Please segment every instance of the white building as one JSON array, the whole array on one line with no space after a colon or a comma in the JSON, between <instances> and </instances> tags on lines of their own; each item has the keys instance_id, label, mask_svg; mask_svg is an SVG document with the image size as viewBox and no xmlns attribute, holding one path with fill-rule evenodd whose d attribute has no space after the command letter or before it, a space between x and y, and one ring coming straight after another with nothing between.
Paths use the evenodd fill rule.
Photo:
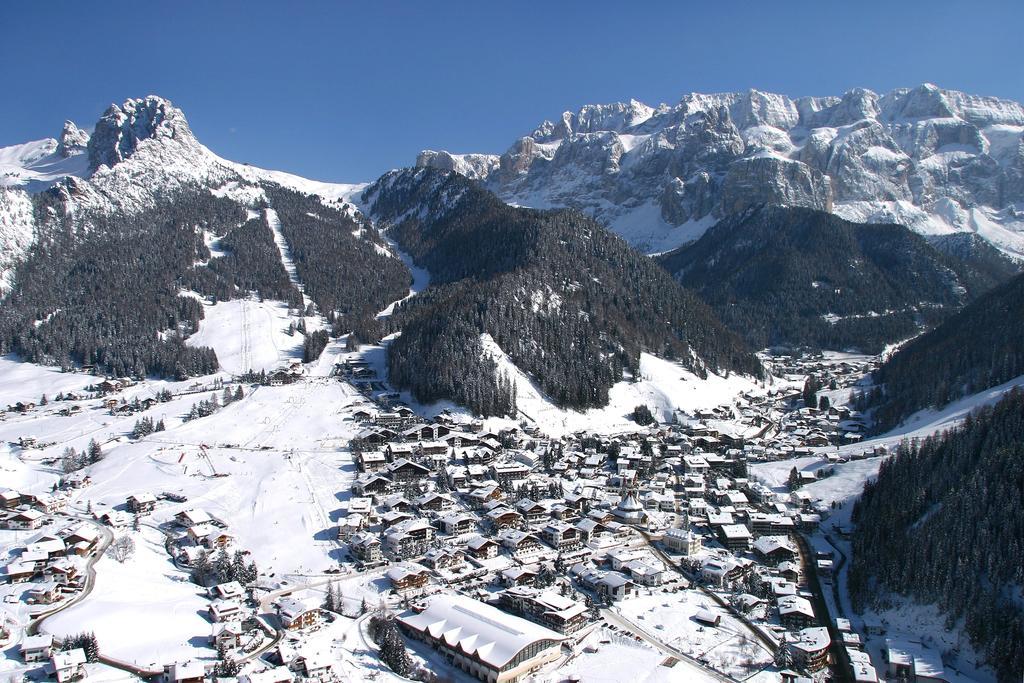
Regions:
<instances>
[{"instance_id":1,"label":"white building","mask_svg":"<svg viewBox=\"0 0 1024 683\"><path fill-rule=\"evenodd\" d=\"M456 595L436 595L431 598L423 612L399 616L398 621L411 636L421 639L450 656L457 667L487 683L501 683L516 681L559 657L564 636L540 625L506 613L482 602Z\"/></svg>"}]
</instances>

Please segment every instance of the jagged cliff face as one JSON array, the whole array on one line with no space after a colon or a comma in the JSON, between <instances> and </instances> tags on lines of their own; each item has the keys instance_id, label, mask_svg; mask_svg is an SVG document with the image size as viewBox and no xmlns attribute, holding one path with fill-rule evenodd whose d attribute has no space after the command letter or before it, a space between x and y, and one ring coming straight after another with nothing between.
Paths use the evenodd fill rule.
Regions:
<instances>
[{"instance_id":1,"label":"jagged cliff face","mask_svg":"<svg viewBox=\"0 0 1024 683\"><path fill-rule=\"evenodd\" d=\"M653 108L637 102L585 106L576 113L565 112L557 122L545 121L533 133L515 142L504 155L455 155L444 152L423 152L416 163L454 170L481 180L507 202L536 207L573 206L596 216L642 250L663 251L694 239L718 219L763 202L828 210L854 221L902 223L923 234L975 232L1008 253L1024 257L1024 107L1015 102L939 89L929 84L881 95L858 88L838 97L791 99L783 95L758 92L708 95L688 94L677 105Z\"/></svg>"}]
</instances>

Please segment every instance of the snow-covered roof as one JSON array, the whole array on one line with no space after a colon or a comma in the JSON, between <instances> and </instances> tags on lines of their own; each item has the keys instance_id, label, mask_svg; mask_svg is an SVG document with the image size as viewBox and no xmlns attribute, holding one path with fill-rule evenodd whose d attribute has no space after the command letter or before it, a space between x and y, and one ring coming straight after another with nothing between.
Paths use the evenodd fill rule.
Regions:
<instances>
[{"instance_id":1,"label":"snow-covered roof","mask_svg":"<svg viewBox=\"0 0 1024 683\"><path fill-rule=\"evenodd\" d=\"M451 647L478 658L489 666L500 669L524 649L534 643L545 640L562 641L565 637L540 625L508 614L494 607L466 597L453 595L439 595L431 598L425 610L418 614L400 616L399 620L411 629L427 633Z\"/></svg>"},{"instance_id":2,"label":"snow-covered roof","mask_svg":"<svg viewBox=\"0 0 1024 683\"><path fill-rule=\"evenodd\" d=\"M790 647L811 653L819 652L829 646L831 642L827 627L811 627L803 629L797 633L795 638L789 642Z\"/></svg>"}]
</instances>

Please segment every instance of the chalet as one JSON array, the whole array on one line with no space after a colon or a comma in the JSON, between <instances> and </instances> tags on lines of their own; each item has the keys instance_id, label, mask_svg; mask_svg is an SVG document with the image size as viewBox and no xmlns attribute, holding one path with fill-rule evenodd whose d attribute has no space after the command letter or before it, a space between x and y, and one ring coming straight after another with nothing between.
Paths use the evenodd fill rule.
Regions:
<instances>
[{"instance_id":1,"label":"chalet","mask_svg":"<svg viewBox=\"0 0 1024 683\"><path fill-rule=\"evenodd\" d=\"M18 491L11 489L0 491L0 506L4 509L12 509L18 506L21 502L21 495Z\"/></svg>"},{"instance_id":2,"label":"chalet","mask_svg":"<svg viewBox=\"0 0 1024 683\"><path fill-rule=\"evenodd\" d=\"M444 441L451 447L456 448L466 448L477 445L478 441L475 436L461 432L451 432L440 439Z\"/></svg>"},{"instance_id":3,"label":"chalet","mask_svg":"<svg viewBox=\"0 0 1024 683\"><path fill-rule=\"evenodd\" d=\"M507 463L496 463L491 465L490 472L492 479L497 482L499 486L506 490L515 486L516 483L524 480L529 476L531 469L521 463L515 462L509 462Z\"/></svg>"},{"instance_id":4,"label":"chalet","mask_svg":"<svg viewBox=\"0 0 1024 683\"><path fill-rule=\"evenodd\" d=\"M414 516L408 512L401 510L392 510L380 516L382 528L386 530L398 524L415 518Z\"/></svg>"},{"instance_id":5,"label":"chalet","mask_svg":"<svg viewBox=\"0 0 1024 683\"><path fill-rule=\"evenodd\" d=\"M425 520L416 518L399 523L390 529L384 538L382 549L385 554L395 559L409 559L423 554L428 550L434 539L434 528Z\"/></svg>"},{"instance_id":6,"label":"chalet","mask_svg":"<svg viewBox=\"0 0 1024 683\"><path fill-rule=\"evenodd\" d=\"M445 506L451 502L447 496L434 492L428 492L414 499L413 504L420 510L439 512Z\"/></svg>"},{"instance_id":7,"label":"chalet","mask_svg":"<svg viewBox=\"0 0 1024 683\"><path fill-rule=\"evenodd\" d=\"M55 581L45 581L38 583L34 583L28 592L26 603L36 605L48 605L59 601L63 596L61 589L60 584Z\"/></svg>"},{"instance_id":8,"label":"chalet","mask_svg":"<svg viewBox=\"0 0 1024 683\"><path fill-rule=\"evenodd\" d=\"M453 465L450 465L444 469L450 486L455 489L460 489L466 486L468 479L468 472L467 468Z\"/></svg>"},{"instance_id":9,"label":"chalet","mask_svg":"<svg viewBox=\"0 0 1024 683\"><path fill-rule=\"evenodd\" d=\"M471 532L476 528L477 519L472 515L465 513L453 513L441 518L439 522L440 527L443 532L450 535L459 535Z\"/></svg>"},{"instance_id":10,"label":"chalet","mask_svg":"<svg viewBox=\"0 0 1024 683\"><path fill-rule=\"evenodd\" d=\"M402 563L389 568L386 574L393 590L400 594L407 594L420 590L425 587L429 579L429 572L425 567L412 563Z\"/></svg>"},{"instance_id":11,"label":"chalet","mask_svg":"<svg viewBox=\"0 0 1024 683\"><path fill-rule=\"evenodd\" d=\"M2 577L8 583L23 583L31 580L33 576L38 572L34 563L22 562L13 562L6 565L3 569Z\"/></svg>"},{"instance_id":12,"label":"chalet","mask_svg":"<svg viewBox=\"0 0 1024 683\"><path fill-rule=\"evenodd\" d=\"M799 564L793 561L784 561L779 564L777 568L781 577L793 583L798 583L801 575L801 569Z\"/></svg>"},{"instance_id":13,"label":"chalet","mask_svg":"<svg viewBox=\"0 0 1024 683\"><path fill-rule=\"evenodd\" d=\"M362 532L352 537L349 542L349 549L352 555L363 562L369 564L374 564L383 561L383 554L380 540L375 536L366 532Z\"/></svg>"},{"instance_id":14,"label":"chalet","mask_svg":"<svg viewBox=\"0 0 1024 683\"><path fill-rule=\"evenodd\" d=\"M371 421L375 418L375 413L365 409L358 409L352 413L353 419L359 422L363 422L363 423Z\"/></svg>"},{"instance_id":15,"label":"chalet","mask_svg":"<svg viewBox=\"0 0 1024 683\"><path fill-rule=\"evenodd\" d=\"M190 661L177 662L164 665L163 681L166 683L204 683L206 676L205 664L201 661L189 660Z\"/></svg>"},{"instance_id":16,"label":"chalet","mask_svg":"<svg viewBox=\"0 0 1024 683\"><path fill-rule=\"evenodd\" d=\"M245 590L238 581L232 581L221 583L209 588L208 593L212 599L235 600L242 600L245 596Z\"/></svg>"},{"instance_id":17,"label":"chalet","mask_svg":"<svg viewBox=\"0 0 1024 683\"><path fill-rule=\"evenodd\" d=\"M797 630L817 625L812 605L808 599L795 595L778 597L777 604L780 623L788 629Z\"/></svg>"},{"instance_id":18,"label":"chalet","mask_svg":"<svg viewBox=\"0 0 1024 683\"><path fill-rule=\"evenodd\" d=\"M793 519L777 513L771 513L751 512L749 515L749 520L751 532L755 536L767 535L786 536L795 531L795 525Z\"/></svg>"},{"instance_id":19,"label":"chalet","mask_svg":"<svg viewBox=\"0 0 1024 683\"><path fill-rule=\"evenodd\" d=\"M386 454L382 451L375 450L371 451L365 451L358 456L358 464L360 472L378 472L383 470L387 466Z\"/></svg>"},{"instance_id":20,"label":"chalet","mask_svg":"<svg viewBox=\"0 0 1024 683\"><path fill-rule=\"evenodd\" d=\"M522 522L522 518L519 513L506 507L496 507L488 511L485 516L486 519L494 529L504 529L514 527L518 527Z\"/></svg>"},{"instance_id":21,"label":"chalet","mask_svg":"<svg viewBox=\"0 0 1024 683\"><path fill-rule=\"evenodd\" d=\"M347 541L360 531L366 527L366 518L361 514L355 513L344 516L339 519L337 537L339 541Z\"/></svg>"},{"instance_id":22,"label":"chalet","mask_svg":"<svg viewBox=\"0 0 1024 683\"><path fill-rule=\"evenodd\" d=\"M34 663L45 661L50 658L51 652L53 645L53 636L49 634L37 634L39 635L26 636L22 641L19 647L19 653L22 659L26 663Z\"/></svg>"},{"instance_id":23,"label":"chalet","mask_svg":"<svg viewBox=\"0 0 1024 683\"><path fill-rule=\"evenodd\" d=\"M523 586L515 586L499 593L498 606L505 611L532 621L564 635L571 635L587 624L586 607L581 603L561 595L554 591L543 591Z\"/></svg>"},{"instance_id":24,"label":"chalet","mask_svg":"<svg viewBox=\"0 0 1024 683\"><path fill-rule=\"evenodd\" d=\"M798 556L798 551L795 545L787 536L761 536L753 542L753 549L756 554L764 563L776 566L783 562L792 561Z\"/></svg>"},{"instance_id":25,"label":"chalet","mask_svg":"<svg viewBox=\"0 0 1024 683\"><path fill-rule=\"evenodd\" d=\"M404 417L398 412L381 412L376 417L374 422L378 425L393 428L399 427L403 423Z\"/></svg>"},{"instance_id":26,"label":"chalet","mask_svg":"<svg viewBox=\"0 0 1024 683\"><path fill-rule=\"evenodd\" d=\"M352 486L352 490L359 496L380 496L389 491L392 485L392 481L388 478L379 474L372 474L356 479Z\"/></svg>"},{"instance_id":27,"label":"chalet","mask_svg":"<svg viewBox=\"0 0 1024 683\"><path fill-rule=\"evenodd\" d=\"M316 681L330 681L335 679L332 673L334 663L333 658L326 654L321 652L315 652L311 653L305 653L298 656L295 662L297 670L301 672L306 680L311 682Z\"/></svg>"},{"instance_id":28,"label":"chalet","mask_svg":"<svg viewBox=\"0 0 1024 683\"><path fill-rule=\"evenodd\" d=\"M828 629L824 627L810 627L800 631L791 639L787 643L794 665L810 672L820 671L828 665L829 657L828 653L831 642Z\"/></svg>"},{"instance_id":29,"label":"chalet","mask_svg":"<svg viewBox=\"0 0 1024 683\"><path fill-rule=\"evenodd\" d=\"M462 450L462 461L467 465L474 465L489 466L494 462L495 456L495 452L487 448L479 447L469 447Z\"/></svg>"},{"instance_id":30,"label":"chalet","mask_svg":"<svg viewBox=\"0 0 1024 683\"><path fill-rule=\"evenodd\" d=\"M534 586L539 573L537 568L529 566L514 566L509 568L502 570L500 574L501 582L507 586Z\"/></svg>"},{"instance_id":31,"label":"chalet","mask_svg":"<svg viewBox=\"0 0 1024 683\"><path fill-rule=\"evenodd\" d=\"M422 640L449 657L454 665L481 680L491 683L505 683L522 680L538 669L561 656L561 644L565 637L543 626L509 614L489 605L466 597L454 595L432 596L423 611L398 617L399 622L405 632L412 637ZM451 633L459 634L457 638L450 638Z\"/></svg>"},{"instance_id":32,"label":"chalet","mask_svg":"<svg viewBox=\"0 0 1024 683\"><path fill-rule=\"evenodd\" d=\"M211 621L215 622L225 622L240 618L242 611L241 603L237 600L231 599L216 599L211 601L208 610Z\"/></svg>"},{"instance_id":33,"label":"chalet","mask_svg":"<svg viewBox=\"0 0 1024 683\"><path fill-rule=\"evenodd\" d=\"M66 545L63 540L49 536L45 536L32 543L28 544L25 548L28 554L40 553L45 555L47 562L66 555Z\"/></svg>"},{"instance_id":34,"label":"chalet","mask_svg":"<svg viewBox=\"0 0 1024 683\"><path fill-rule=\"evenodd\" d=\"M290 384L295 381L296 377L290 372L286 370L280 369L275 371L268 376L268 384L273 387L275 387Z\"/></svg>"},{"instance_id":35,"label":"chalet","mask_svg":"<svg viewBox=\"0 0 1024 683\"><path fill-rule=\"evenodd\" d=\"M320 622L321 615L320 608L311 601L290 597L286 597L279 600L277 606L277 612L283 626L289 630L296 630L312 626Z\"/></svg>"},{"instance_id":36,"label":"chalet","mask_svg":"<svg viewBox=\"0 0 1024 683\"><path fill-rule=\"evenodd\" d=\"M62 557L51 562L44 568L43 573L44 579L53 581L63 585L73 585L79 580L81 573L79 563L80 561L72 558Z\"/></svg>"},{"instance_id":37,"label":"chalet","mask_svg":"<svg viewBox=\"0 0 1024 683\"><path fill-rule=\"evenodd\" d=\"M544 552L544 548L538 539L533 534L516 529L507 529L498 534L496 539L512 556L521 561L527 558L534 557Z\"/></svg>"},{"instance_id":38,"label":"chalet","mask_svg":"<svg viewBox=\"0 0 1024 683\"><path fill-rule=\"evenodd\" d=\"M717 536L722 545L733 552L746 550L750 547L751 534L747 527L741 524L727 524L717 528Z\"/></svg>"},{"instance_id":39,"label":"chalet","mask_svg":"<svg viewBox=\"0 0 1024 683\"><path fill-rule=\"evenodd\" d=\"M641 585L650 586L656 586L660 585L664 582L665 572L665 567L655 560L635 559L625 564L623 568L634 582Z\"/></svg>"},{"instance_id":40,"label":"chalet","mask_svg":"<svg viewBox=\"0 0 1024 683\"><path fill-rule=\"evenodd\" d=\"M30 530L35 529L42 525L45 518L42 512L32 509L15 511L3 520L5 528L13 530Z\"/></svg>"},{"instance_id":41,"label":"chalet","mask_svg":"<svg viewBox=\"0 0 1024 683\"><path fill-rule=\"evenodd\" d=\"M210 641L218 651L224 648L231 650L237 648L241 645L241 639L245 632L242 628L240 620L233 620L225 622L213 624L211 631Z\"/></svg>"},{"instance_id":42,"label":"chalet","mask_svg":"<svg viewBox=\"0 0 1024 683\"><path fill-rule=\"evenodd\" d=\"M214 527L210 531L197 540L198 544L210 550L216 550L221 548L225 548L232 544L234 539L232 535L222 529ZM193 527L190 531L195 528L197 527Z\"/></svg>"},{"instance_id":43,"label":"chalet","mask_svg":"<svg viewBox=\"0 0 1024 683\"><path fill-rule=\"evenodd\" d=\"M491 539L480 536L476 536L468 540L466 544L468 550L476 559L491 559L497 556L499 547L497 542Z\"/></svg>"},{"instance_id":44,"label":"chalet","mask_svg":"<svg viewBox=\"0 0 1024 683\"><path fill-rule=\"evenodd\" d=\"M50 653L50 668L58 683L67 683L84 679L87 675L86 664L86 655L83 648L76 648L70 650Z\"/></svg>"},{"instance_id":45,"label":"chalet","mask_svg":"<svg viewBox=\"0 0 1024 683\"><path fill-rule=\"evenodd\" d=\"M157 499L153 494L149 493L133 494L127 498L127 507L128 511L137 514L146 514L153 511L156 505Z\"/></svg>"},{"instance_id":46,"label":"chalet","mask_svg":"<svg viewBox=\"0 0 1024 683\"><path fill-rule=\"evenodd\" d=\"M402 458L388 465L385 470L396 484L405 485L418 483L430 475L430 470L422 465L403 458Z\"/></svg>"},{"instance_id":47,"label":"chalet","mask_svg":"<svg viewBox=\"0 0 1024 683\"><path fill-rule=\"evenodd\" d=\"M528 498L519 501L516 505L516 509L525 519L530 524L536 524L542 522L550 517L549 513L546 507Z\"/></svg>"},{"instance_id":48,"label":"chalet","mask_svg":"<svg viewBox=\"0 0 1024 683\"><path fill-rule=\"evenodd\" d=\"M99 541L99 533L97 529L90 524L83 523L76 527L64 537L65 545L72 546L79 543L85 543L90 548L94 547Z\"/></svg>"},{"instance_id":49,"label":"chalet","mask_svg":"<svg viewBox=\"0 0 1024 683\"><path fill-rule=\"evenodd\" d=\"M458 549L446 548L431 548L424 556L423 562L435 570L440 570L457 571L465 566L465 553Z\"/></svg>"},{"instance_id":50,"label":"chalet","mask_svg":"<svg viewBox=\"0 0 1024 683\"><path fill-rule=\"evenodd\" d=\"M748 560L728 558L708 558L703 561L700 572L701 578L707 583L717 588L726 589L733 587L750 575L754 564Z\"/></svg>"},{"instance_id":51,"label":"chalet","mask_svg":"<svg viewBox=\"0 0 1024 683\"><path fill-rule=\"evenodd\" d=\"M577 563L571 570L584 585L608 601L614 602L627 598L633 591L634 583L619 571L607 571L585 566Z\"/></svg>"},{"instance_id":52,"label":"chalet","mask_svg":"<svg viewBox=\"0 0 1024 683\"><path fill-rule=\"evenodd\" d=\"M390 443L385 446L384 453L389 464L403 458L411 461L418 452L418 448L415 444L409 443Z\"/></svg>"},{"instance_id":53,"label":"chalet","mask_svg":"<svg viewBox=\"0 0 1024 683\"><path fill-rule=\"evenodd\" d=\"M501 488L495 484L491 484L478 487L468 494L467 498L470 505L477 508L483 508L488 502L501 500L503 497Z\"/></svg>"},{"instance_id":54,"label":"chalet","mask_svg":"<svg viewBox=\"0 0 1024 683\"><path fill-rule=\"evenodd\" d=\"M575 550L583 547L583 541L581 531L575 527L563 522L553 521L544 526L540 533L542 539L555 550L562 551L566 551Z\"/></svg>"},{"instance_id":55,"label":"chalet","mask_svg":"<svg viewBox=\"0 0 1024 683\"><path fill-rule=\"evenodd\" d=\"M394 432L387 429L373 428L363 430L357 434L355 440L371 446L378 446L386 443L395 436Z\"/></svg>"}]
</instances>

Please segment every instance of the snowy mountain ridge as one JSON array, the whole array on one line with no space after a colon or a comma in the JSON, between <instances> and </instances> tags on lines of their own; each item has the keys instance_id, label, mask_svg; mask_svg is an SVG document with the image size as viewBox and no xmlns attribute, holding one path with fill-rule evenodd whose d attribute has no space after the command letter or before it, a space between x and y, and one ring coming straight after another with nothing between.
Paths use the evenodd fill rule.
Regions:
<instances>
[{"instance_id":1,"label":"snowy mountain ridge","mask_svg":"<svg viewBox=\"0 0 1024 683\"><path fill-rule=\"evenodd\" d=\"M901 223L924 235L974 232L1016 259L1024 258L1024 105L1007 100L972 95L927 84L881 94L858 88L837 97L792 97L753 90L743 93L687 94L675 105L648 106L636 101L588 106L543 123L500 155L460 154L429 150L420 153L416 164L454 170L479 180L508 203L541 208L568 206L583 210L604 222L637 247L649 252L665 251L695 239L719 219L759 203L803 206L830 211L855 222Z\"/></svg>"},{"instance_id":2,"label":"snowy mountain ridge","mask_svg":"<svg viewBox=\"0 0 1024 683\"><path fill-rule=\"evenodd\" d=\"M55 206L67 213L136 213L155 206L158 199L189 186L208 187L212 192L225 188L243 203L251 203L260 182L272 182L288 188L319 195L323 200L341 205L364 186L315 182L286 173L261 169L223 159L202 145L194 136L183 112L168 101L153 95L110 106L95 124L91 135L67 121L58 140L53 138L0 148L0 294L10 287L11 268L26 252L37 236L39 218L33 214L30 194L51 191Z\"/></svg>"}]
</instances>

